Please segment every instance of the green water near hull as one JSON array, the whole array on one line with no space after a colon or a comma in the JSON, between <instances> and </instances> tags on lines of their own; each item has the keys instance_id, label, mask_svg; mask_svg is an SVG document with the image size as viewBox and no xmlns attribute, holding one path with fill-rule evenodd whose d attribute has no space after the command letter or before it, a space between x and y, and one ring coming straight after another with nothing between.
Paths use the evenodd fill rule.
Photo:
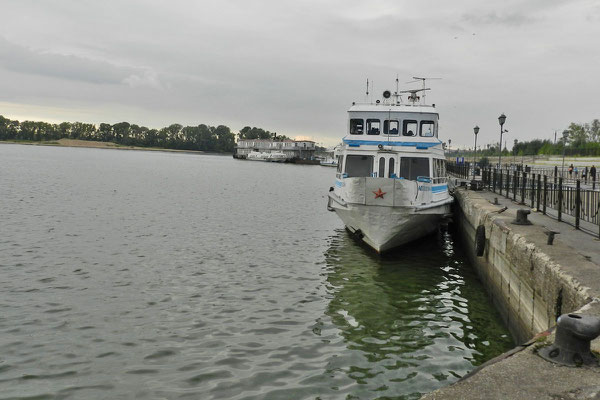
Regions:
<instances>
[{"instance_id":1,"label":"green water near hull","mask_svg":"<svg viewBox=\"0 0 600 400\"><path fill-rule=\"evenodd\" d=\"M514 343L486 295L480 282L453 238L457 236L445 231L437 233L382 257L358 245L347 235L341 235L332 239L331 247L326 254L327 265L331 268L327 281L332 298L327 309L327 314L339 329L350 353L340 357L330 371L340 368L359 385L360 389L355 395L359 398L367 398L379 391L384 398L417 398L423 393L448 384L463 376L476 366L513 347Z\"/></svg>"}]
</instances>

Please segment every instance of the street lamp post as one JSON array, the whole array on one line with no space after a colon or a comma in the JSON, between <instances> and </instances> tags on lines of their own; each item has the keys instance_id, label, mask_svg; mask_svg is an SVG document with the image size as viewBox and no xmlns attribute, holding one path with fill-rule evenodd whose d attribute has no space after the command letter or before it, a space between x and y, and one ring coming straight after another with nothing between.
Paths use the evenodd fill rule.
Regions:
<instances>
[{"instance_id":1,"label":"street lamp post","mask_svg":"<svg viewBox=\"0 0 600 400\"><path fill-rule=\"evenodd\" d=\"M502 146L502 135L504 131L503 128L506 118L506 117L503 112L498 118L500 126L500 140L499 147L500 145L499 152L499 162L498 162L500 170L502 168L501 166Z\"/></svg>"},{"instance_id":2,"label":"street lamp post","mask_svg":"<svg viewBox=\"0 0 600 400\"><path fill-rule=\"evenodd\" d=\"M563 135L562 139L563 145L562 163L561 172L561 177L565 176L564 175L565 154L566 141L567 141L568 136L568 132L569 131L565 130L562 135Z\"/></svg>"},{"instance_id":3,"label":"street lamp post","mask_svg":"<svg viewBox=\"0 0 600 400\"><path fill-rule=\"evenodd\" d=\"M475 180L475 166L476 160L477 142L477 136L480 128L477 125L473 128L474 132L475 140L474 147L473 166L473 180Z\"/></svg>"}]
</instances>

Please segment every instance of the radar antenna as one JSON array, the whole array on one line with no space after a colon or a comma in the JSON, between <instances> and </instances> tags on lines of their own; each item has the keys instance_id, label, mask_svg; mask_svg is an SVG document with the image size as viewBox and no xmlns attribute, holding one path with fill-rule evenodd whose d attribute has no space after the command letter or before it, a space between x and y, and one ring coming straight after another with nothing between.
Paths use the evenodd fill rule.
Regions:
<instances>
[{"instance_id":1,"label":"radar antenna","mask_svg":"<svg viewBox=\"0 0 600 400\"><path fill-rule=\"evenodd\" d=\"M417 89L400 91L399 93L409 93L408 99L413 105L419 101L421 97L416 94L420 92L423 92L424 92L428 90L432 90L429 88L424 88L422 89ZM426 95L423 93L423 99Z\"/></svg>"},{"instance_id":2,"label":"radar antenna","mask_svg":"<svg viewBox=\"0 0 600 400\"><path fill-rule=\"evenodd\" d=\"M424 90L429 90L431 89L426 89L426 80L440 80L443 78L427 77L418 77L412 76L413 81L406 82L407 84L409 83L422 82L422 89L420 90L426 91ZM425 97L426 97L425 93L423 93L423 104L425 104Z\"/></svg>"}]
</instances>

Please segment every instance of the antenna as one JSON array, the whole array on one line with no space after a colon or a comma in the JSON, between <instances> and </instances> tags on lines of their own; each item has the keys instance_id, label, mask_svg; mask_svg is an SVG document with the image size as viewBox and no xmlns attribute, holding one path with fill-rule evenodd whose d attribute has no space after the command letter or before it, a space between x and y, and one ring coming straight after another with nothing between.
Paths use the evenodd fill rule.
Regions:
<instances>
[{"instance_id":1,"label":"antenna","mask_svg":"<svg viewBox=\"0 0 600 400\"><path fill-rule=\"evenodd\" d=\"M369 80L367 77L366 84L367 84L366 91L366 102L368 102L369 90Z\"/></svg>"},{"instance_id":2,"label":"antenna","mask_svg":"<svg viewBox=\"0 0 600 400\"><path fill-rule=\"evenodd\" d=\"M372 104L373 100L373 96L374 86L374 82L375 81L371 80L371 101L370 101Z\"/></svg>"},{"instance_id":3,"label":"antenna","mask_svg":"<svg viewBox=\"0 0 600 400\"><path fill-rule=\"evenodd\" d=\"M419 92L424 92L428 90L432 90L429 88L425 88L421 89L417 89L400 91L399 93L410 93L408 97L408 100L414 104L421 99L420 98L417 94ZM424 93L423 96L424 98Z\"/></svg>"},{"instance_id":4,"label":"antenna","mask_svg":"<svg viewBox=\"0 0 600 400\"><path fill-rule=\"evenodd\" d=\"M395 91L393 96L394 98L395 105L399 105L401 102L401 98L399 94L399 83L398 74L397 74L395 82L396 82L396 91Z\"/></svg>"},{"instance_id":5,"label":"antenna","mask_svg":"<svg viewBox=\"0 0 600 400\"><path fill-rule=\"evenodd\" d=\"M413 81L405 82L408 83L413 83L421 81L422 83L422 91L429 90L430 89L426 89L426 80L440 80L443 78L425 77L416 77L414 76L412 77ZM422 98L423 96L423 104L425 104L425 93L424 91Z\"/></svg>"}]
</instances>

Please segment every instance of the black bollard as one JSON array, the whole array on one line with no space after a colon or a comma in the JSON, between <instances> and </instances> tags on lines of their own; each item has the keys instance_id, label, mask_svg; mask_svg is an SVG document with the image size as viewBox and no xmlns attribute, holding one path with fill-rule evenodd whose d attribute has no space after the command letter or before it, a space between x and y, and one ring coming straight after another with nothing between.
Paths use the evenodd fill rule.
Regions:
<instances>
[{"instance_id":1,"label":"black bollard","mask_svg":"<svg viewBox=\"0 0 600 400\"><path fill-rule=\"evenodd\" d=\"M527 219L527 215L531 214L531 210L527 209L519 209L518 211L517 209L516 219L512 221L513 224L520 225L532 225L532 223Z\"/></svg>"},{"instance_id":2,"label":"black bollard","mask_svg":"<svg viewBox=\"0 0 600 400\"><path fill-rule=\"evenodd\" d=\"M547 231L544 233L548 236L547 243L549 245L553 245L553 241L555 237L556 234L560 234L560 232L558 231L553 231L549 230L551 231Z\"/></svg>"},{"instance_id":3,"label":"black bollard","mask_svg":"<svg viewBox=\"0 0 600 400\"><path fill-rule=\"evenodd\" d=\"M590 342L600 335L600 318L593 316L578 314L563 314L558 318L554 343L547 347L540 349L538 353L541 357L548 361L559 364L569 366L600 366L598 360L590 350Z\"/></svg>"}]
</instances>

